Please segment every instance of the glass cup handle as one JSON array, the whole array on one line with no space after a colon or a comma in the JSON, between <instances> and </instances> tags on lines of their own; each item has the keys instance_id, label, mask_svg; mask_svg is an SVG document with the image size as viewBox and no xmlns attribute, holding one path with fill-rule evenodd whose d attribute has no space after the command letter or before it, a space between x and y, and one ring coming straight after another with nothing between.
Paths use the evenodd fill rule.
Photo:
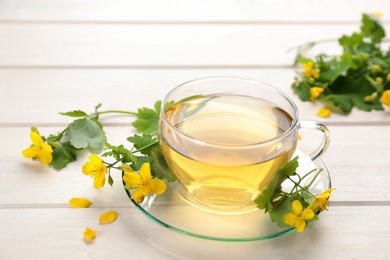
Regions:
<instances>
[{"instance_id":1,"label":"glass cup handle","mask_svg":"<svg viewBox=\"0 0 390 260\"><path fill-rule=\"evenodd\" d=\"M323 124L319 122L315 121L308 121L302 120L304 121L300 121L298 127L299 129L303 128L317 130L321 131L323 134L323 138L322 142L315 150L308 154L312 161L316 159L320 156L326 151L329 145L330 141L330 133L327 127Z\"/></svg>"}]
</instances>

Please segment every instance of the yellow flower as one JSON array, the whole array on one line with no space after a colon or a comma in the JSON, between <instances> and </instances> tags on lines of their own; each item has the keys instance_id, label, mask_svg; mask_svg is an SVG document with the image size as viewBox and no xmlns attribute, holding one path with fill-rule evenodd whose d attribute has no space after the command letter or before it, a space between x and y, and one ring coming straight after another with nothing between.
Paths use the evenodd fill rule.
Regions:
<instances>
[{"instance_id":1,"label":"yellow flower","mask_svg":"<svg viewBox=\"0 0 390 260\"><path fill-rule=\"evenodd\" d=\"M324 91L324 88L320 87L312 87L310 90L310 99L313 103Z\"/></svg>"},{"instance_id":2,"label":"yellow flower","mask_svg":"<svg viewBox=\"0 0 390 260\"><path fill-rule=\"evenodd\" d=\"M94 178L94 187L96 188L100 188L104 187L105 183L105 176L107 172L107 169L105 165L102 161L96 154L93 154L89 156L89 162L85 163L82 167L82 172L87 175L89 175Z\"/></svg>"},{"instance_id":3,"label":"yellow flower","mask_svg":"<svg viewBox=\"0 0 390 260\"><path fill-rule=\"evenodd\" d=\"M117 219L118 215L119 214L115 211L110 211L106 212L100 215L99 220L100 223L103 224L108 224L113 222Z\"/></svg>"},{"instance_id":4,"label":"yellow flower","mask_svg":"<svg viewBox=\"0 0 390 260\"><path fill-rule=\"evenodd\" d=\"M332 188L325 191L316 197L311 203L309 207L310 208L315 212L319 211L323 211L326 210L329 205L329 198L332 194L330 193L336 188Z\"/></svg>"},{"instance_id":5,"label":"yellow flower","mask_svg":"<svg viewBox=\"0 0 390 260\"><path fill-rule=\"evenodd\" d=\"M332 111L329 109L325 107L321 108L317 111L317 116L324 117L329 117L331 115Z\"/></svg>"},{"instance_id":6,"label":"yellow flower","mask_svg":"<svg viewBox=\"0 0 390 260\"><path fill-rule=\"evenodd\" d=\"M43 141L41 137L38 133L34 132L30 132L30 138L32 142L32 145L28 148L22 151L23 156L27 158L40 159L41 163L47 165L51 163L52 161L52 153L53 151L51 146L47 144L43 143Z\"/></svg>"},{"instance_id":7,"label":"yellow flower","mask_svg":"<svg viewBox=\"0 0 390 260\"><path fill-rule=\"evenodd\" d=\"M306 208L306 209L302 211L302 205L300 201L298 200L294 200L291 205L291 207L292 213L288 213L284 215L284 219L283 219L286 224L296 228L296 232L301 233L299 232L303 232L307 221L313 218L315 215L312 209L310 208Z\"/></svg>"},{"instance_id":8,"label":"yellow flower","mask_svg":"<svg viewBox=\"0 0 390 260\"><path fill-rule=\"evenodd\" d=\"M381 102L383 105L390 106L390 90L387 90L383 92L381 98Z\"/></svg>"},{"instance_id":9,"label":"yellow flower","mask_svg":"<svg viewBox=\"0 0 390 260\"><path fill-rule=\"evenodd\" d=\"M140 175L132 171L126 171L123 177L123 180L130 189L137 189L133 193L131 197L133 199L138 203L141 203L144 199L144 197L151 193L158 195L163 193L166 189L166 184L160 179L156 178L152 179L152 177L149 163L144 163L140 169Z\"/></svg>"},{"instance_id":10,"label":"yellow flower","mask_svg":"<svg viewBox=\"0 0 390 260\"><path fill-rule=\"evenodd\" d=\"M69 205L74 208L84 208L88 207L92 205L92 202L84 198L73 198L69 200Z\"/></svg>"},{"instance_id":11,"label":"yellow flower","mask_svg":"<svg viewBox=\"0 0 390 260\"><path fill-rule=\"evenodd\" d=\"M92 241L96 236L96 231L87 227L84 232L83 234L84 238L85 241L88 242Z\"/></svg>"},{"instance_id":12,"label":"yellow flower","mask_svg":"<svg viewBox=\"0 0 390 260\"><path fill-rule=\"evenodd\" d=\"M308 62L303 63L304 72L305 76L309 78L312 77L316 79L318 79L320 74L318 70L314 68L314 63L312 61L308 61Z\"/></svg>"}]
</instances>

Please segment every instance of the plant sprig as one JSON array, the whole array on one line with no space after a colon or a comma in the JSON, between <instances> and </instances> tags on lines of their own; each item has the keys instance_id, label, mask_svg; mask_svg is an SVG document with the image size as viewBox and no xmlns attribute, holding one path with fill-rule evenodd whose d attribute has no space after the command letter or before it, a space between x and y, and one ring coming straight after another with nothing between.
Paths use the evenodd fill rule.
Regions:
<instances>
[{"instance_id":1,"label":"plant sprig","mask_svg":"<svg viewBox=\"0 0 390 260\"><path fill-rule=\"evenodd\" d=\"M322 195L314 194L310 191L310 188L323 169L314 169L302 176L298 175L297 170L299 166L298 160L298 156L294 158L282 168L278 169L274 179L267 186L257 197L254 201L259 209L263 209L266 213L268 212L272 221L280 227L285 228L290 227L286 222L285 217L291 210L294 201L299 201L303 208L309 209L313 211L314 216L310 218L307 222L312 222L318 220L318 214L321 210L318 205L314 205L313 202ZM326 195L323 196L324 200L322 203L326 203L331 191L328 190ZM306 185L303 185L303 181L310 177L310 179ZM287 183L292 187L288 188L284 187Z\"/></svg>"},{"instance_id":2,"label":"plant sprig","mask_svg":"<svg viewBox=\"0 0 390 260\"><path fill-rule=\"evenodd\" d=\"M355 32L350 35L344 35L337 40L343 52L340 56L333 56L323 53L319 54L312 58L308 53L311 48L322 41L305 43L297 47L297 51L295 64L299 63L304 65L304 71L298 70L296 76L293 86L294 91L302 101L313 101L318 100L332 111L346 115L350 113L354 107L364 111L379 110L384 110L383 105L390 106L389 98L383 98L383 95L390 96L390 48L383 50L383 44L385 41L385 32L379 20L375 16L367 14L363 14L361 27L359 32ZM323 40L327 42L330 40Z\"/></svg>"},{"instance_id":3,"label":"plant sprig","mask_svg":"<svg viewBox=\"0 0 390 260\"><path fill-rule=\"evenodd\" d=\"M80 110L76 110L60 113L61 115L76 118L62 131L57 134L52 134L47 137L41 136L42 140L53 148L52 159L49 165L58 170L62 169L68 164L75 161L79 152L88 149L98 153L104 150L102 156L114 158L114 162L110 162L104 161L108 171L108 182L111 186L113 182L111 175L111 169L120 169L119 164L128 164L134 171L138 171L143 163L151 163L151 168L153 176L170 181L174 181L175 177L170 171L163 158L160 149L157 136L157 132L161 101L157 101L152 108L141 107L137 112L118 110L112 110L98 111L103 104L98 104L95 108L94 112L89 114ZM105 134L103 124L100 120L100 116L106 114L121 114L135 116L136 119L131 123L138 133L128 137L127 140L131 144L131 148L127 148L123 145L115 146L109 143ZM32 131L39 133L37 128L33 127Z\"/></svg>"}]
</instances>

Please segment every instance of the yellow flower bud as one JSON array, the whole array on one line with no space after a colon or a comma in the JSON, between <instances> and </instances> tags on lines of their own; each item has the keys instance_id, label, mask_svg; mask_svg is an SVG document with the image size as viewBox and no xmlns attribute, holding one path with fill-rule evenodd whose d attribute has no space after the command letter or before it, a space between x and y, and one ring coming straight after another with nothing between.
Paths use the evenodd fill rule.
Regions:
<instances>
[{"instance_id":1,"label":"yellow flower bud","mask_svg":"<svg viewBox=\"0 0 390 260\"><path fill-rule=\"evenodd\" d=\"M376 92L372 93L371 95L367 96L364 97L364 102L369 103L370 103L377 99L378 97L378 93Z\"/></svg>"},{"instance_id":2,"label":"yellow flower bud","mask_svg":"<svg viewBox=\"0 0 390 260\"><path fill-rule=\"evenodd\" d=\"M378 76L375 80L377 84L382 85L383 81L383 78L379 77Z\"/></svg>"},{"instance_id":3,"label":"yellow flower bud","mask_svg":"<svg viewBox=\"0 0 390 260\"><path fill-rule=\"evenodd\" d=\"M371 70L374 72L381 72L382 70L382 69L379 65L375 64L374 64L372 65L371 66Z\"/></svg>"}]
</instances>

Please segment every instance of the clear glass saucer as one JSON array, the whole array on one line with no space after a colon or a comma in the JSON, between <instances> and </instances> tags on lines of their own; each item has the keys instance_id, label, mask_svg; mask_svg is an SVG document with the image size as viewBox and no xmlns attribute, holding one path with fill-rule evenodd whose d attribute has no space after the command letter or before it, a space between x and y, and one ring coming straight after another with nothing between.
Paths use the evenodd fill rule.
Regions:
<instances>
[{"instance_id":1,"label":"clear glass saucer","mask_svg":"<svg viewBox=\"0 0 390 260\"><path fill-rule=\"evenodd\" d=\"M184 199L183 192L177 181L172 183L167 183L167 189L165 193L159 196L153 195L145 197L144 201L139 204L131 199L134 204L143 214L156 223L173 231L184 234L189 236L212 240L232 242L239 242L263 240L277 237L294 232L295 228L290 228L284 229L279 227L271 221L269 215L258 209L240 214L219 214L206 211L192 205L191 203ZM322 169L322 170L309 189L313 194L319 194L331 187L331 179L328 171L325 165L321 159L317 159L313 161L303 153L299 152L299 166L297 170L298 175L302 176L313 169ZM290 190L292 186L288 183L283 189ZM125 189L128 196L131 197L131 192ZM307 178L308 183L311 178Z\"/></svg>"}]
</instances>

